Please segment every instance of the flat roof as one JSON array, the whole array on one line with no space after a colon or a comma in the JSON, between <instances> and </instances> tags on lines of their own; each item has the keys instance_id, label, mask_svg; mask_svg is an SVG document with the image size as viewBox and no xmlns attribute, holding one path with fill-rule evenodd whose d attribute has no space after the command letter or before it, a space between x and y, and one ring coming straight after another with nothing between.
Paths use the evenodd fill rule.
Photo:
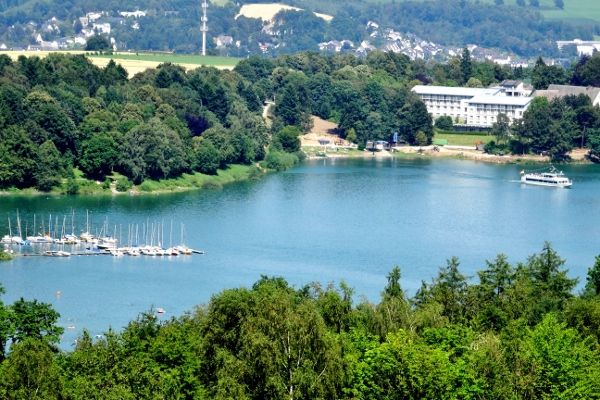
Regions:
<instances>
[{"instance_id":1,"label":"flat roof","mask_svg":"<svg viewBox=\"0 0 600 400\"><path fill-rule=\"evenodd\" d=\"M472 97L482 95L493 95L499 92L501 88L474 88L458 87L438 86L420 85L416 86L411 90L418 94L443 95L447 95L467 97Z\"/></svg>"},{"instance_id":2,"label":"flat roof","mask_svg":"<svg viewBox=\"0 0 600 400\"><path fill-rule=\"evenodd\" d=\"M501 95L500 96L480 95L466 101L470 104L481 104L502 105L506 105L525 106L530 103L533 99L532 97L518 96L514 97Z\"/></svg>"}]
</instances>

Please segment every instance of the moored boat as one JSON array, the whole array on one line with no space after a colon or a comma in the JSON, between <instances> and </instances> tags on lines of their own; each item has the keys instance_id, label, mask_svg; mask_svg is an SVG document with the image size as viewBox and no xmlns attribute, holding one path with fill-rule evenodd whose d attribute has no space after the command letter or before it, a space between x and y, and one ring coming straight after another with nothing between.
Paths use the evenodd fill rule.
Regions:
<instances>
[{"instance_id":1,"label":"moored boat","mask_svg":"<svg viewBox=\"0 0 600 400\"><path fill-rule=\"evenodd\" d=\"M49 250L43 253L44 256L57 257L67 257L71 256L71 253L65 251L59 250L58 251L54 250Z\"/></svg>"}]
</instances>

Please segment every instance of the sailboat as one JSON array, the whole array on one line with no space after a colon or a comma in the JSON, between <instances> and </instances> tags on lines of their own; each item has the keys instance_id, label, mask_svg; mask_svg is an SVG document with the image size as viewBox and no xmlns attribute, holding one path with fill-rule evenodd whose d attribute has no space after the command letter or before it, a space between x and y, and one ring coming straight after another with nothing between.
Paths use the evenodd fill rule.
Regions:
<instances>
[{"instance_id":1,"label":"sailboat","mask_svg":"<svg viewBox=\"0 0 600 400\"><path fill-rule=\"evenodd\" d=\"M25 242L20 235L18 236L14 236L12 235L11 222L10 215L8 218L9 231L9 235L4 235L0 241L0 243L5 244L10 244L23 245L27 244ZM18 215L17 213L17 220L19 227L19 231L20 229L20 225Z\"/></svg>"},{"instance_id":2,"label":"sailboat","mask_svg":"<svg viewBox=\"0 0 600 400\"><path fill-rule=\"evenodd\" d=\"M185 255L190 255L192 254L192 250L184 244L184 226L182 222L181 227L181 242L183 242L179 245L174 247L175 250L179 253Z\"/></svg>"}]
</instances>

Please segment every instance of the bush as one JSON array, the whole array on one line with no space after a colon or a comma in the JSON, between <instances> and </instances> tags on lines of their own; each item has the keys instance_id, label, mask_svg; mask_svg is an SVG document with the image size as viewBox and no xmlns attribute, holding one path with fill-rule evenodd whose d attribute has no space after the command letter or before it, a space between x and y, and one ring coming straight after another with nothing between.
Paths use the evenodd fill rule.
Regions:
<instances>
[{"instance_id":1,"label":"bush","mask_svg":"<svg viewBox=\"0 0 600 400\"><path fill-rule=\"evenodd\" d=\"M73 178L69 178L67 181L66 193L69 195L74 195L79 194L80 187L77 181Z\"/></svg>"},{"instance_id":2,"label":"bush","mask_svg":"<svg viewBox=\"0 0 600 400\"><path fill-rule=\"evenodd\" d=\"M435 122L435 126L437 129L449 131L453 130L453 122L451 117L449 116L442 116L438 118L437 118Z\"/></svg>"},{"instance_id":3,"label":"bush","mask_svg":"<svg viewBox=\"0 0 600 400\"><path fill-rule=\"evenodd\" d=\"M300 148L300 141L299 137L301 133L302 133L298 127L294 126L285 126L275 135L274 140L278 146L280 148L284 151L290 153L297 152Z\"/></svg>"},{"instance_id":4,"label":"bush","mask_svg":"<svg viewBox=\"0 0 600 400\"><path fill-rule=\"evenodd\" d=\"M131 189L133 185L131 181L130 181L125 177L118 177L116 181L116 190L119 192L125 192Z\"/></svg>"},{"instance_id":5,"label":"bush","mask_svg":"<svg viewBox=\"0 0 600 400\"><path fill-rule=\"evenodd\" d=\"M267 154L265 160L265 164L267 168L274 170L280 171L288 169L292 167L299 162L299 158L296 154L292 154L279 151L272 151Z\"/></svg>"},{"instance_id":6,"label":"bush","mask_svg":"<svg viewBox=\"0 0 600 400\"><path fill-rule=\"evenodd\" d=\"M144 180L140 186L140 190L144 192L151 192L155 191L158 187L158 186L155 182L148 180L145 181Z\"/></svg>"},{"instance_id":7,"label":"bush","mask_svg":"<svg viewBox=\"0 0 600 400\"><path fill-rule=\"evenodd\" d=\"M508 154L511 152L511 148L509 144L496 144L496 142L492 140L484 146L484 152L488 154L499 155L503 155Z\"/></svg>"},{"instance_id":8,"label":"bush","mask_svg":"<svg viewBox=\"0 0 600 400\"><path fill-rule=\"evenodd\" d=\"M7 252L3 250L0 250L0 261L10 261L12 258L12 256Z\"/></svg>"}]
</instances>

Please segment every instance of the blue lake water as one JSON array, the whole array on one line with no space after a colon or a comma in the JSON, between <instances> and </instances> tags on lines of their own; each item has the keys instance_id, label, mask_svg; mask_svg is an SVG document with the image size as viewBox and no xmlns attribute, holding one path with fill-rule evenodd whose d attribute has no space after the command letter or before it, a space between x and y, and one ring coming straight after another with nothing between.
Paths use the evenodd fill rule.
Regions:
<instances>
[{"instance_id":1,"label":"blue lake water","mask_svg":"<svg viewBox=\"0 0 600 400\"><path fill-rule=\"evenodd\" d=\"M179 223L185 223L185 244L206 251L205 255L167 258L93 256L64 258L22 257L0 265L0 282L5 288L4 302L9 303L22 296L51 303L61 314L61 324L67 328L61 346L67 350L84 327L94 336L110 328L119 329L141 312L160 306L167 311L162 318L180 315L207 301L222 289L251 285L262 275L281 275L297 287L316 281L326 284L343 280L356 289L355 294L376 302L386 282L386 275L395 264L402 268L402 286L413 295L422 280L430 280L450 256L459 256L463 273L472 276L499 252L507 253L511 262L524 261L530 255L540 250L545 240L550 241L566 261L571 274L584 282L587 270L600 252L600 166L565 166L564 171L575 182L572 190L525 186L518 182L520 166L487 164L461 160L327 160L311 161L286 172L269 175L260 180L229 185L222 189L159 196L71 197L0 197L0 235L8 232L7 217L10 212L14 228L18 208L23 227L32 225L34 212L39 226L42 217L67 215L67 226L73 209L78 233L86 226L86 209L96 230L107 220L111 232L120 230L125 238L128 225L150 222L163 225L167 240L173 220L173 242L179 242Z\"/></svg>"}]
</instances>

